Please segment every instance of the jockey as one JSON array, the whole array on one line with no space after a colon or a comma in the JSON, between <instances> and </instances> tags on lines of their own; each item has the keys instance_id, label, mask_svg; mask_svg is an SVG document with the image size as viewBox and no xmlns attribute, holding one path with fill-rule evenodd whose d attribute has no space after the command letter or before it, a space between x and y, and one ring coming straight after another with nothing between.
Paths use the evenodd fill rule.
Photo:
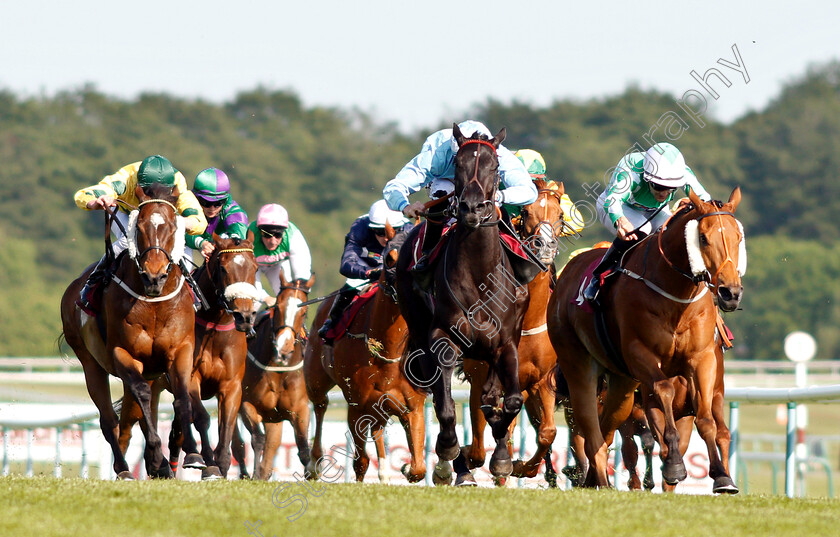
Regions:
<instances>
[{"instance_id":1,"label":"jockey","mask_svg":"<svg viewBox=\"0 0 840 537\"><path fill-rule=\"evenodd\" d=\"M546 188L550 190L556 190L560 187L557 182L547 178L545 160L539 152L531 149L521 149L515 152L515 156L522 162L533 181L543 180L546 184ZM583 229L585 224L582 216L568 195L564 193L561 197L561 207L563 211L563 229L561 236L568 235L579 232ZM505 208L512 217L518 216L521 211L521 206L507 205L506 203Z\"/></svg>"},{"instance_id":2,"label":"jockey","mask_svg":"<svg viewBox=\"0 0 840 537\"><path fill-rule=\"evenodd\" d=\"M305 238L298 228L290 221L286 209L278 204L267 204L260 209L256 220L247 228L260 238L254 242L254 252L258 267L256 286L261 300L269 307L274 305L281 286L280 277L281 271L286 282L302 279L308 280L311 276L311 254ZM260 274L265 276L271 288L271 296L263 287Z\"/></svg>"},{"instance_id":3,"label":"jockey","mask_svg":"<svg viewBox=\"0 0 840 537\"><path fill-rule=\"evenodd\" d=\"M658 229L665 224L672 214L668 206L678 188L692 191L705 201L712 199L702 186L693 172L686 164L683 155L675 146L669 143L657 143L644 153L634 152L627 155L619 161L606 188L596 202L596 211L599 219L609 230L617 232L617 237L595 270L591 281L584 291L584 298L592 302L597 296L600 285L600 276L619 262L622 254L640 239Z\"/></svg>"},{"instance_id":4,"label":"jockey","mask_svg":"<svg viewBox=\"0 0 840 537\"><path fill-rule=\"evenodd\" d=\"M396 176L384 186L383 195L390 209L401 212L408 218L419 217L425 210L424 203L420 201L409 203L408 196L424 187L428 188L430 198L436 199L454 191L455 156L459 148L454 138L452 129L444 129L434 133L427 138L418 154L400 170ZM518 206L526 205L536 200L537 192L523 164L504 146L500 145L497 150L499 164L500 186L496 193L496 205L505 204ZM422 246L423 255L411 270L416 273L423 273L428 267L428 256L438 241L443 229L443 223L433 222L427 219L424 242ZM492 139L492 135L487 127L478 121L468 120L457 124L463 135L468 138L478 132Z\"/></svg>"},{"instance_id":5,"label":"jockey","mask_svg":"<svg viewBox=\"0 0 840 537\"><path fill-rule=\"evenodd\" d=\"M390 210L385 200L380 200L372 204L367 215L361 216L355 220L345 238L345 247L341 258L340 273L347 278L345 285L339 290L330 310L328 318L318 332L328 346L333 344L332 340L327 337L327 331L337 323L345 309L359 292L359 288L366 283L378 280L383 269L382 253L388 242L386 235L386 222L397 231L410 225L400 212Z\"/></svg>"},{"instance_id":6,"label":"jockey","mask_svg":"<svg viewBox=\"0 0 840 537\"><path fill-rule=\"evenodd\" d=\"M144 188L155 183L175 186L179 195L176 204L177 213L185 219L185 228L188 234L193 235L201 234L207 226L207 222L195 197L188 189L183 175L173 167L169 160L159 155L152 155L140 162L134 162L123 167L115 173L105 177L97 184L78 190L73 197L78 207L88 210L101 210L117 205L118 209L115 215L124 228L128 225L128 208L115 202L122 201L131 206L136 206L140 203L135 194L136 187ZM89 276L80 294L79 304L88 312L92 312L90 303L92 292L105 278L107 268L104 255ZM128 247L128 240L115 222L111 228L117 239L112 245L112 251L115 256Z\"/></svg>"},{"instance_id":7,"label":"jockey","mask_svg":"<svg viewBox=\"0 0 840 537\"><path fill-rule=\"evenodd\" d=\"M207 168L196 176L193 191L207 221L206 231L199 235L186 235L186 245L190 248L199 251L205 259L209 258L215 248L212 237L214 233L225 238L235 238L246 239L248 229L248 218L246 213L230 195L230 182L228 177L222 170L215 168ZM186 256L191 259L191 255Z\"/></svg>"}]
</instances>

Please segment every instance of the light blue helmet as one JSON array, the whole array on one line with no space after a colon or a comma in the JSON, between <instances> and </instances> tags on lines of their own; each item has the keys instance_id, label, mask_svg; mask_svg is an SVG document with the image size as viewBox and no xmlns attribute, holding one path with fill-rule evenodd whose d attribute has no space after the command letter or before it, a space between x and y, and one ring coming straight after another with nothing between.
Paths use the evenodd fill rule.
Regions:
<instances>
[{"instance_id":1,"label":"light blue helmet","mask_svg":"<svg viewBox=\"0 0 840 537\"><path fill-rule=\"evenodd\" d=\"M473 120L466 120L458 124L459 129L464 137L469 138L477 132L485 135L489 138L492 138L493 136L489 129L481 122ZM453 134L450 140L452 152L456 154L459 148Z\"/></svg>"}]
</instances>

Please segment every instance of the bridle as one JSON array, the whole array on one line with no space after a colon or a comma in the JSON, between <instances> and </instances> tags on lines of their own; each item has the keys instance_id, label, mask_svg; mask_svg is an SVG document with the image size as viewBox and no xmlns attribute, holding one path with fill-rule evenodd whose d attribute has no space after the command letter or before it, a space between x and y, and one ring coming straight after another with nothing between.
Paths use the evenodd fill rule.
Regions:
<instances>
[{"instance_id":1,"label":"bridle","mask_svg":"<svg viewBox=\"0 0 840 537\"><path fill-rule=\"evenodd\" d=\"M166 257L167 261L165 272L168 275L176 263L174 263L170 252L156 244L146 248L146 249L132 257L140 277L145 281L149 280L147 273L142 267L141 259L147 254L152 251L157 250L161 251ZM178 213L177 208L169 201L161 199L150 199L145 201L140 202L137 207L138 212L144 205L158 203L168 205L174 212L176 216ZM136 238L128 236L128 240L136 242Z\"/></svg>"},{"instance_id":2,"label":"bridle","mask_svg":"<svg viewBox=\"0 0 840 537\"><path fill-rule=\"evenodd\" d=\"M478 178L480 154L480 151L476 150L475 157L475 163L473 176L465 183L459 195L453 197L451 216L457 217L460 198L466 188L472 183L476 183L482 191L484 190ZM493 199L486 199L479 204L479 212L481 213L479 226L484 227L498 225L499 219L489 222L487 221L496 213ZM486 140L474 139L470 139L463 142L460 146L459 151L468 145L473 144L484 145L492 149L494 155L497 155L497 149L493 144ZM491 194L497 191L499 180L498 165L498 161Z\"/></svg>"},{"instance_id":3,"label":"bridle","mask_svg":"<svg viewBox=\"0 0 840 537\"><path fill-rule=\"evenodd\" d=\"M548 201L549 196L553 196L562 205L562 197L557 191L549 189L538 189L537 200L544 195L546 202L543 206L543 212L542 219L538 221L531 235L522 239L523 244L541 258L545 259L549 258L553 259L557 254L559 247L558 237L562 236L566 224L563 215L562 208L558 227L556 223L549 220L548 213L549 206ZM546 238L546 236L540 232L543 228L551 229L550 238Z\"/></svg>"},{"instance_id":4,"label":"bridle","mask_svg":"<svg viewBox=\"0 0 840 537\"><path fill-rule=\"evenodd\" d=\"M221 270L211 271L211 265L210 260L203 266L205 267L214 289L218 306L228 314L234 316L240 313L231 307L230 302L225 295L225 286L222 280ZM213 256L220 269L221 265L221 255L228 253L253 253L253 248L230 248L214 251Z\"/></svg>"},{"instance_id":5,"label":"bridle","mask_svg":"<svg viewBox=\"0 0 840 537\"><path fill-rule=\"evenodd\" d=\"M715 211L704 214L694 219L698 224L703 219L709 217L717 217L720 224L719 228L723 241L724 252L726 256L725 260L719 265L716 271L713 275L706 269L698 273L687 271L679 267L670 260L665 253L662 247L662 237L672 219L680 213L676 213L670 217L660 230L658 240L658 247L660 254L669 266L683 276L689 279L695 284L706 282L707 286L713 288L717 287L717 279L720 272L727 263L731 263L737 270L738 266L732 258L730 248L724 232L723 220L723 216L731 216L737 223L738 221L734 214L728 211Z\"/></svg>"},{"instance_id":6,"label":"bridle","mask_svg":"<svg viewBox=\"0 0 840 537\"><path fill-rule=\"evenodd\" d=\"M278 299L272 308L272 332L278 335L282 331L286 329L291 330L294 335L296 342L304 343L308 336L305 331L305 326L303 338L299 336L297 331L293 325L286 324L287 319L284 318L284 322L280 324L275 324L275 320L279 318L282 314L280 306L280 302ZM305 300L311 290L302 285L301 280L298 280L289 285L281 286L278 292L278 297L284 290L291 290L303 293ZM279 354L275 345L275 358L279 360ZM290 300L296 298L294 295L288 299ZM304 309L306 306L299 306L299 309ZM291 322L294 323L294 318ZM304 300L300 302L306 302Z\"/></svg>"}]
</instances>

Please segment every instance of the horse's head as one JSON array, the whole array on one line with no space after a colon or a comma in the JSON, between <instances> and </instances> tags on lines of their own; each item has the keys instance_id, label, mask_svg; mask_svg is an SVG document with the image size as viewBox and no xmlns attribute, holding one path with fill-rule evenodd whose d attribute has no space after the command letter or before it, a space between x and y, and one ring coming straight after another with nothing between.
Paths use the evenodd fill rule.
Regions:
<instances>
[{"instance_id":1,"label":"horse's head","mask_svg":"<svg viewBox=\"0 0 840 537\"><path fill-rule=\"evenodd\" d=\"M255 318L255 303L260 297L255 285L257 265L253 250L254 234L249 230L246 239L232 238L222 238L214 233L213 237L215 248L207 263L207 270L214 287L219 306L233 316L236 330L252 335Z\"/></svg>"},{"instance_id":2,"label":"horse's head","mask_svg":"<svg viewBox=\"0 0 840 537\"><path fill-rule=\"evenodd\" d=\"M551 189L546 181L540 179L534 182L538 192L537 199L532 203L523 207L521 212L520 235L525 245L546 264L550 264L557 254L559 244L558 239L564 232L564 211L561 203L562 197L565 192L562 181L556 189Z\"/></svg>"},{"instance_id":3,"label":"horse's head","mask_svg":"<svg viewBox=\"0 0 840 537\"><path fill-rule=\"evenodd\" d=\"M290 282L286 281L281 270L280 277L281 286L277 296L272 319L272 329L274 336L275 357L282 363L287 365L295 349L296 341L305 337L304 324L307 307L301 305L306 300L315 280L314 273L308 281L301 279Z\"/></svg>"},{"instance_id":4,"label":"horse's head","mask_svg":"<svg viewBox=\"0 0 840 537\"><path fill-rule=\"evenodd\" d=\"M138 208L130 214L127 232L129 255L134 261L144 287L144 294L150 297L157 297L161 295L172 268L179 263L184 252L184 222L177 213L175 204L179 195L178 188L161 184L153 184L143 188L137 186L135 193L139 201Z\"/></svg>"},{"instance_id":5,"label":"horse's head","mask_svg":"<svg viewBox=\"0 0 840 537\"><path fill-rule=\"evenodd\" d=\"M458 197L457 209L459 222L470 228L476 228L482 222L490 218L495 212L494 200L499 178L497 149L504 139L506 132L503 127L493 138L488 139L486 135L476 132L469 138L465 138L456 123L453 127L453 135L459 147L455 160L455 174L454 178L455 190Z\"/></svg>"},{"instance_id":6,"label":"horse's head","mask_svg":"<svg viewBox=\"0 0 840 537\"><path fill-rule=\"evenodd\" d=\"M690 191L689 197L695 208L690 214L692 220L687 223L685 232L690 270L696 276L705 276L714 290L719 307L725 311L733 311L738 307L743 293L741 278L745 272L747 263L744 229L734 215L741 198L740 187L735 187L727 203L701 201L697 195Z\"/></svg>"},{"instance_id":7,"label":"horse's head","mask_svg":"<svg viewBox=\"0 0 840 537\"><path fill-rule=\"evenodd\" d=\"M397 276L397 262L399 255L399 250L404 243L408 234L402 230L398 232L393 229L388 222L386 225L386 237L389 241L382 253L383 265L383 272L380 278L380 285L384 293L390 298L396 302L397 298L395 285Z\"/></svg>"}]
</instances>

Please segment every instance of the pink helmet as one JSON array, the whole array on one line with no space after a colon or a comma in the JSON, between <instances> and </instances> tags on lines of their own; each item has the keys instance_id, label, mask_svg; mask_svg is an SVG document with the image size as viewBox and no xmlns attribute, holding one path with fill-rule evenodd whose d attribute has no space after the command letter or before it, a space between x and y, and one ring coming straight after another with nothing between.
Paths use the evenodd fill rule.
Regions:
<instances>
[{"instance_id":1,"label":"pink helmet","mask_svg":"<svg viewBox=\"0 0 840 537\"><path fill-rule=\"evenodd\" d=\"M288 214L285 208L278 204L266 204L259 211L257 219L257 226L260 227L267 226L289 228L289 221Z\"/></svg>"}]
</instances>

